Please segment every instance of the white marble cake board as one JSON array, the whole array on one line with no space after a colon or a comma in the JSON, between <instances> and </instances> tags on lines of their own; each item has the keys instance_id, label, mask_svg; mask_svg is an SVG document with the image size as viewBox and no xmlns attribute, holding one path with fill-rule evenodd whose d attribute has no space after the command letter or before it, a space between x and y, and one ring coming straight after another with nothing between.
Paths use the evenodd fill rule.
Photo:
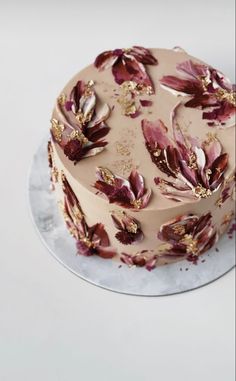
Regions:
<instances>
[{"instance_id":1,"label":"white marble cake board","mask_svg":"<svg viewBox=\"0 0 236 381\"><path fill-rule=\"evenodd\" d=\"M45 138L34 155L32 164L30 170L28 187L30 207L33 220L36 228L44 244L52 255L69 270L81 278L95 285L115 292L133 295L146 296L161 296L184 292L198 288L208 284L216 280L234 268L235 264L235 236L230 240L226 233L217 244L217 249L214 247L200 258L199 263L195 265L185 260L177 263L158 267L150 272L143 268L134 267L130 268L126 265L120 262L111 260L105 260L96 256L88 257L81 256L76 253L75 240L71 237L66 228L57 206L53 192L50 189L49 171L47 157L47 144L48 138Z\"/></svg>"}]
</instances>

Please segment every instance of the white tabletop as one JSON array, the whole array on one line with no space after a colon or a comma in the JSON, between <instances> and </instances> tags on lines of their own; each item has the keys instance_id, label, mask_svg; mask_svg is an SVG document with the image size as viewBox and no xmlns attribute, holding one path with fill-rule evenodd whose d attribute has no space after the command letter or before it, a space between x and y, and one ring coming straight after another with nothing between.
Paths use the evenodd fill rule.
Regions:
<instances>
[{"instance_id":1,"label":"white tabletop","mask_svg":"<svg viewBox=\"0 0 236 381\"><path fill-rule=\"evenodd\" d=\"M170 48L179 44L190 53L201 58L222 70L233 80L234 66L234 1L149 0L141 1L105 0L95 1L23 1L0 0L0 92L1 138L0 160L1 178L0 196L1 202L0 229L0 381L167 381L234 381L234 271L208 286L195 291L170 297L150 298L125 296L106 291L86 283L70 273L52 258L39 240L32 225L27 208L27 173L31 158L41 139L48 132L50 115L55 98L66 82L80 69L93 60L98 53L109 48L129 47L134 44L153 47L157 46Z\"/></svg>"}]
</instances>

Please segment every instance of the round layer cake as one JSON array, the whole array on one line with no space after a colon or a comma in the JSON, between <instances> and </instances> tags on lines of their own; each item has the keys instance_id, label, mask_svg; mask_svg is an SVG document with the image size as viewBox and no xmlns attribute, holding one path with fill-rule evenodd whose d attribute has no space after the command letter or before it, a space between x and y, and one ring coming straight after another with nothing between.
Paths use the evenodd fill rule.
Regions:
<instances>
[{"instance_id":1,"label":"round layer cake","mask_svg":"<svg viewBox=\"0 0 236 381\"><path fill-rule=\"evenodd\" d=\"M235 88L221 72L191 56L181 49L151 49L135 46L129 49L118 49L100 54L92 64L77 74L66 86L58 96L51 120L51 140L48 144L49 163L53 188L67 226L74 238L78 253L87 256L98 255L105 259L120 260L130 266L141 266L151 270L157 266L185 259L197 263L199 256L214 245L226 229L234 214L235 156Z\"/></svg>"}]
</instances>

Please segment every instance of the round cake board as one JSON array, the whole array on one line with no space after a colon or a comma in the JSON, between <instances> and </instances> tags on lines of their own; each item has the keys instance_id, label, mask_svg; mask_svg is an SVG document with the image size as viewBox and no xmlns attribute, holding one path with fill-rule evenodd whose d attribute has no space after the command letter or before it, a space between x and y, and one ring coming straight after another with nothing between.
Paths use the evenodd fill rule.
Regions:
<instances>
[{"instance_id":1,"label":"round cake board","mask_svg":"<svg viewBox=\"0 0 236 381\"><path fill-rule=\"evenodd\" d=\"M227 233L220 239L216 246L200 257L197 266L185 260L172 264L159 267L150 272L143 268L135 267L130 267L118 261L110 260L105 260L97 256L85 257L78 254L76 248L75 241L70 235L66 227L56 202L55 196L50 186L50 176L47 157L47 142L49 138L45 138L34 155L29 175L29 182L28 186L31 214L36 228L43 242L51 254L62 264L69 270L81 278L95 285L112 291L131 295L148 296L161 296L174 294L184 292L198 288L208 284L216 280L234 268L235 264L235 242L234 235L230 240Z\"/></svg>"}]
</instances>

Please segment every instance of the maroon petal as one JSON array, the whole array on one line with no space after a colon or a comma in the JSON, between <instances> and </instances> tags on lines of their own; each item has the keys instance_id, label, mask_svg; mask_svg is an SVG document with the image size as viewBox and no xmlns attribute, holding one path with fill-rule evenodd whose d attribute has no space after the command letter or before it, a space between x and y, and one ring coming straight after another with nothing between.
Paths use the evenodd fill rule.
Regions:
<instances>
[{"instance_id":1,"label":"maroon petal","mask_svg":"<svg viewBox=\"0 0 236 381\"><path fill-rule=\"evenodd\" d=\"M105 229L103 224L99 223L95 225L94 228L92 239L94 240L99 239L100 245L101 246L109 246L109 244L110 244L108 235Z\"/></svg>"},{"instance_id":2,"label":"maroon petal","mask_svg":"<svg viewBox=\"0 0 236 381\"><path fill-rule=\"evenodd\" d=\"M132 81L144 86L153 89L152 83L149 77L146 72L145 68L142 63L138 62L134 58L130 57L121 57L123 58L119 58L113 66L112 71L115 78L115 81L119 84L121 84L126 81Z\"/></svg>"},{"instance_id":3,"label":"maroon petal","mask_svg":"<svg viewBox=\"0 0 236 381\"><path fill-rule=\"evenodd\" d=\"M211 185L215 182L223 175L227 168L228 164L228 155L229 154L225 153L221 155L213 162L213 163L211 167L212 175L211 173L210 179L209 181Z\"/></svg>"},{"instance_id":4,"label":"maroon petal","mask_svg":"<svg viewBox=\"0 0 236 381\"><path fill-rule=\"evenodd\" d=\"M179 243L184 236L185 234L189 234L193 233L194 229L195 226L198 221L198 217L195 215L183 215L169 222L162 225L158 233L158 238L163 241L166 242L174 244Z\"/></svg>"},{"instance_id":5,"label":"maroon petal","mask_svg":"<svg viewBox=\"0 0 236 381\"><path fill-rule=\"evenodd\" d=\"M87 129L86 137L92 142L95 142L103 138L104 137L109 133L110 129L110 128L106 126L102 127L98 126L97 126Z\"/></svg>"},{"instance_id":6,"label":"maroon petal","mask_svg":"<svg viewBox=\"0 0 236 381\"><path fill-rule=\"evenodd\" d=\"M179 163L179 155L178 151L175 147L169 146L168 146L165 152L166 152L166 161L168 166L171 172L172 171L173 173L174 178L177 171L178 172L180 168Z\"/></svg>"},{"instance_id":7,"label":"maroon petal","mask_svg":"<svg viewBox=\"0 0 236 381\"><path fill-rule=\"evenodd\" d=\"M196 108L201 107L199 108L204 108L208 107L217 106L219 103L214 94L196 94L193 98L185 103L185 107Z\"/></svg>"},{"instance_id":8,"label":"maroon petal","mask_svg":"<svg viewBox=\"0 0 236 381\"><path fill-rule=\"evenodd\" d=\"M113 222L115 226L118 230L125 230L125 226L122 218L120 218L116 215L113 212L111 215Z\"/></svg>"},{"instance_id":9,"label":"maroon petal","mask_svg":"<svg viewBox=\"0 0 236 381\"><path fill-rule=\"evenodd\" d=\"M71 111L72 109L72 107L74 103L73 101L66 101L65 103L65 107L66 111Z\"/></svg>"},{"instance_id":10,"label":"maroon petal","mask_svg":"<svg viewBox=\"0 0 236 381\"><path fill-rule=\"evenodd\" d=\"M138 173L137 170L133 170L130 175L129 177L129 181L131 185L133 191L137 199L138 199L143 196L144 192L144 181L143 176Z\"/></svg>"},{"instance_id":11,"label":"maroon petal","mask_svg":"<svg viewBox=\"0 0 236 381\"><path fill-rule=\"evenodd\" d=\"M117 60L117 56L115 55L113 51L105 51L96 57L94 64L99 70L103 70L108 68L112 66L115 62Z\"/></svg>"},{"instance_id":12,"label":"maroon petal","mask_svg":"<svg viewBox=\"0 0 236 381\"><path fill-rule=\"evenodd\" d=\"M78 81L74 87L73 88L70 95L70 100L73 104L75 109L74 110L75 113L77 113L80 107L80 101L83 94L85 90L85 83L82 81ZM72 105L71 106L72 108Z\"/></svg>"},{"instance_id":13,"label":"maroon petal","mask_svg":"<svg viewBox=\"0 0 236 381\"><path fill-rule=\"evenodd\" d=\"M157 65L158 63L157 59L151 54L150 50L147 49L139 46L133 46L131 49L129 54L136 58L135 59L143 64L150 65Z\"/></svg>"},{"instance_id":14,"label":"maroon petal","mask_svg":"<svg viewBox=\"0 0 236 381\"><path fill-rule=\"evenodd\" d=\"M134 243L135 239L135 235L134 235L129 232L125 230L124 230L117 232L115 236L119 242L123 243L121 244L129 245L133 243Z\"/></svg>"},{"instance_id":15,"label":"maroon petal","mask_svg":"<svg viewBox=\"0 0 236 381\"><path fill-rule=\"evenodd\" d=\"M212 218L212 216L210 212L200 217L194 228L194 236L196 236L200 232L211 222Z\"/></svg>"},{"instance_id":16,"label":"maroon petal","mask_svg":"<svg viewBox=\"0 0 236 381\"><path fill-rule=\"evenodd\" d=\"M141 100L140 98L140 104L144 107L148 107L152 106L153 102L149 100Z\"/></svg>"},{"instance_id":17,"label":"maroon petal","mask_svg":"<svg viewBox=\"0 0 236 381\"><path fill-rule=\"evenodd\" d=\"M146 264L146 258L141 255L137 255L132 258L133 262L134 265L138 267L144 267Z\"/></svg>"},{"instance_id":18,"label":"maroon petal","mask_svg":"<svg viewBox=\"0 0 236 381\"><path fill-rule=\"evenodd\" d=\"M211 236L201 251L201 253L205 252L209 250L215 245L218 240L219 237L218 236L217 232L215 231Z\"/></svg>"},{"instance_id":19,"label":"maroon petal","mask_svg":"<svg viewBox=\"0 0 236 381\"><path fill-rule=\"evenodd\" d=\"M78 161L82 158L83 154L82 148L82 144L78 139L74 139L69 141L68 142L64 148L64 153L69 159L70 160L74 161Z\"/></svg>"},{"instance_id":20,"label":"maroon petal","mask_svg":"<svg viewBox=\"0 0 236 381\"><path fill-rule=\"evenodd\" d=\"M164 76L160 81L160 83L164 86L179 92L190 95L193 95L197 93L201 93L202 91L202 87L199 81L193 80L180 79L180 78L174 76L168 75L170 76Z\"/></svg>"},{"instance_id":21,"label":"maroon petal","mask_svg":"<svg viewBox=\"0 0 236 381\"><path fill-rule=\"evenodd\" d=\"M221 102L220 106L209 112L204 112L203 115L203 119L213 120L221 124L225 123L228 119L234 118L235 113L236 109L234 105L228 102L224 101L225 102ZM234 123L236 123L232 121L232 125ZM231 122L229 126L230 128L231 124Z\"/></svg>"},{"instance_id":22,"label":"maroon petal","mask_svg":"<svg viewBox=\"0 0 236 381\"><path fill-rule=\"evenodd\" d=\"M96 249L96 254L101 257L105 259L109 259L113 258L116 254L116 252L114 248L110 247L98 246Z\"/></svg>"}]
</instances>

